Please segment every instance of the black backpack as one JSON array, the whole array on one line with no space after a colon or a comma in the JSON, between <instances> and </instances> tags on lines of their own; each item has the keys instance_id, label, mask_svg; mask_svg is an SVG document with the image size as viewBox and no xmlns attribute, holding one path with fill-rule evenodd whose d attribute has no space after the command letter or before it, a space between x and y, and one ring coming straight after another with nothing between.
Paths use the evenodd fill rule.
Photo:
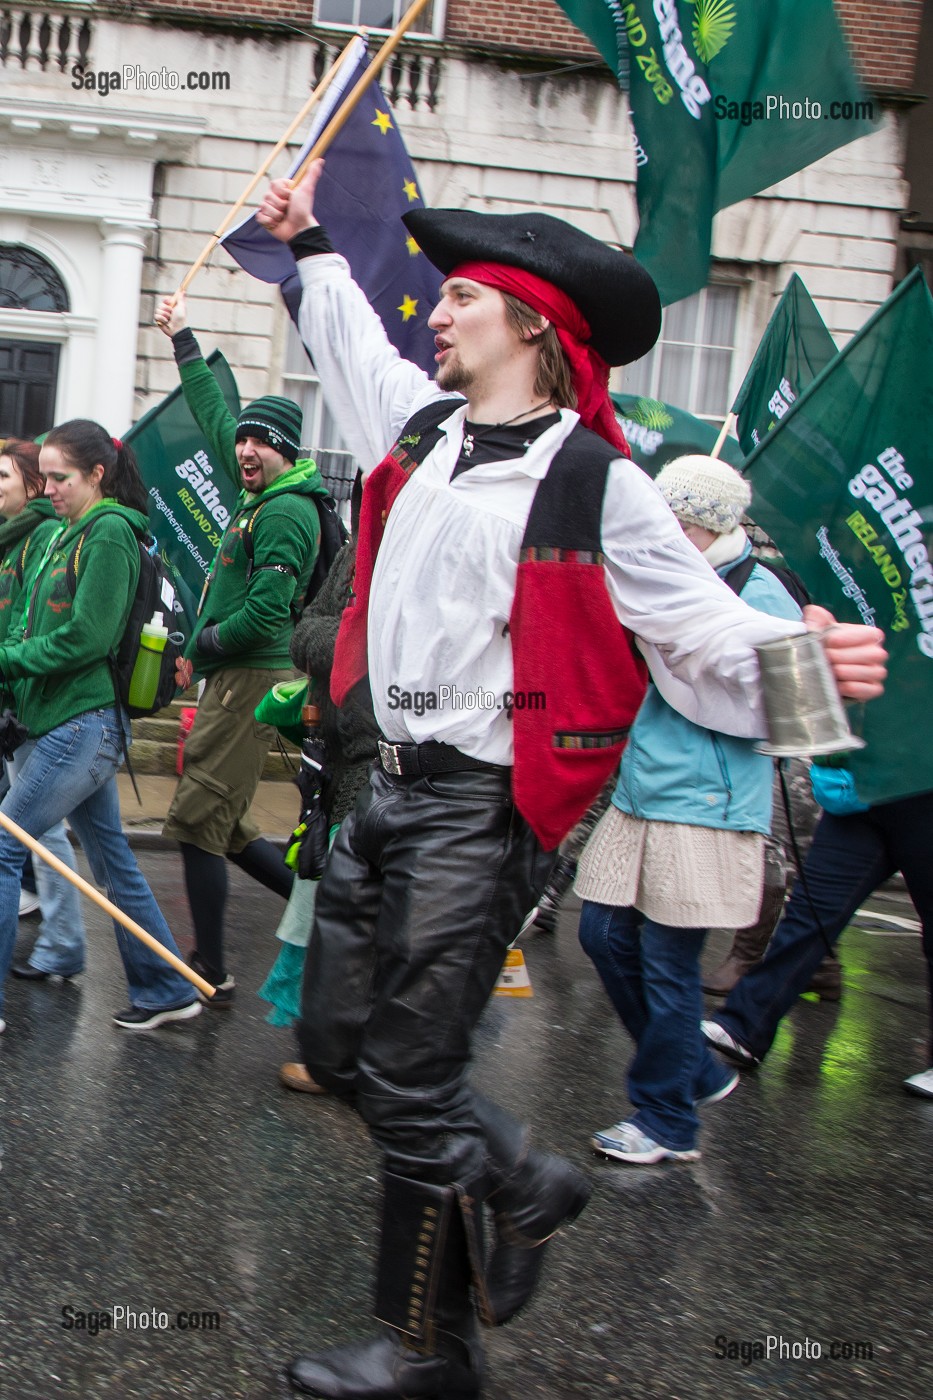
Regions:
<instances>
[{"instance_id":1,"label":"black backpack","mask_svg":"<svg viewBox=\"0 0 933 1400\"><path fill-rule=\"evenodd\" d=\"M330 493L323 495L315 494L314 499L318 512L321 532L318 552L303 599L292 601L290 610L294 621L298 620L303 610L317 595L329 571L335 557L350 539L350 535L338 512L336 503ZM242 534L242 540L247 559L247 583L254 572L254 555L253 532L256 519L265 503L261 502L250 515ZM282 564L259 565L259 570L273 570L297 576L291 566Z\"/></svg>"},{"instance_id":2,"label":"black backpack","mask_svg":"<svg viewBox=\"0 0 933 1400\"><path fill-rule=\"evenodd\" d=\"M723 576L726 583L737 595L741 594L756 564L760 565L776 577L790 596L801 609L811 602L809 592L801 577L786 565L750 554L734 566Z\"/></svg>"},{"instance_id":3,"label":"black backpack","mask_svg":"<svg viewBox=\"0 0 933 1400\"><path fill-rule=\"evenodd\" d=\"M135 592L123 635L116 649L110 652L108 659L113 681L117 709L132 718L141 718L154 714L172 702L176 693L175 665L182 652L185 639L181 628L184 618L171 575L159 555L152 552L156 541L147 535L145 541L136 537L139 553L140 569ZM140 649L142 630L156 612L161 612L169 629L169 636L161 653L159 677L153 702L147 707L130 706L129 701L130 682ZM75 596L82 547L97 518L108 512L100 512L87 524L66 564L66 579L71 596Z\"/></svg>"}]
</instances>

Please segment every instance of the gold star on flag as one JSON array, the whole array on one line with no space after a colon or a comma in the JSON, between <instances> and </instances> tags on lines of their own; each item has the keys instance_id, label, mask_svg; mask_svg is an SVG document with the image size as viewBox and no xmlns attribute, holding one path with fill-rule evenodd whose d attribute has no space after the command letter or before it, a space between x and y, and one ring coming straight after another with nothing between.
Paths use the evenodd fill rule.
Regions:
<instances>
[{"instance_id":1,"label":"gold star on flag","mask_svg":"<svg viewBox=\"0 0 933 1400\"><path fill-rule=\"evenodd\" d=\"M403 191L406 195L409 202L413 202L419 198L416 182L413 180L407 180L403 182Z\"/></svg>"},{"instance_id":2,"label":"gold star on flag","mask_svg":"<svg viewBox=\"0 0 933 1400\"><path fill-rule=\"evenodd\" d=\"M377 126L382 134L386 135L388 130L392 128L392 123L389 114L376 108L376 116L371 124Z\"/></svg>"},{"instance_id":3,"label":"gold star on flag","mask_svg":"<svg viewBox=\"0 0 933 1400\"><path fill-rule=\"evenodd\" d=\"M417 299L412 299L407 293L403 298L402 304L397 308L402 314L405 323L417 314Z\"/></svg>"},{"instance_id":4,"label":"gold star on flag","mask_svg":"<svg viewBox=\"0 0 933 1400\"><path fill-rule=\"evenodd\" d=\"M414 257L421 251L419 246L413 236L409 234L406 239L405 242L410 255Z\"/></svg>"}]
</instances>

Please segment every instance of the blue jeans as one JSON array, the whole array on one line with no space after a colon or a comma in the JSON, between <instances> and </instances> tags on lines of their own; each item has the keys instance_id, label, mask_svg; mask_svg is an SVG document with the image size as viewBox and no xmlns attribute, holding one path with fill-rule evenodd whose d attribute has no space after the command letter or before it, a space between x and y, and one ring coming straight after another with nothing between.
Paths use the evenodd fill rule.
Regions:
<instances>
[{"instance_id":1,"label":"blue jeans","mask_svg":"<svg viewBox=\"0 0 933 1400\"><path fill-rule=\"evenodd\" d=\"M580 943L594 964L616 1010L637 1047L628 1075L628 1094L635 1111L632 1119L650 1138L676 1152L693 1149L699 1125L693 1102L722 1088L731 1075L712 1057L700 1034L702 1003L699 961L707 929L674 928L656 923L632 907L617 907L585 901L579 928Z\"/></svg>"},{"instance_id":2,"label":"blue jeans","mask_svg":"<svg viewBox=\"0 0 933 1400\"><path fill-rule=\"evenodd\" d=\"M120 729L113 707L80 714L38 739L0 807L6 816L37 838L67 816L86 853L96 881L105 887L110 900L177 956L178 947L135 860L122 829L115 775L122 759ZM196 998L190 984L115 921L114 926L133 1004L150 1010L191 1003ZM19 885L26 847L0 828L0 996L8 972L17 930Z\"/></svg>"},{"instance_id":3,"label":"blue jeans","mask_svg":"<svg viewBox=\"0 0 933 1400\"><path fill-rule=\"evenodd\" d=\"M38 857L33 864L42 918L40 932L29 959L30 965L48 973L70 976L82 971L85 964L86 935L77 888ZM41 843L72 870L76 870L75 857L62 820L40 836ZM27 740L17 749L7 765L10 784L14 782L35 746L35 740Z\"/></svg>"},{"instance_id":4,"label":"blue jeans","mask_svg":"<svg viewBox=\"0 0 933 1400\"><path fill-rule=\"evenodd\" d=\"M933 791L877 805L864 812L842 816L823 813L803 868L806 885L798 878L783 918L774 934L763 959L740 980L715 1019L760 1060L770 1049L780 1021L806 987L827 950L821 927L832 945L865 899L897 870L901 870L920 919L933 1014Z\"/></svg>"}]
</instances>

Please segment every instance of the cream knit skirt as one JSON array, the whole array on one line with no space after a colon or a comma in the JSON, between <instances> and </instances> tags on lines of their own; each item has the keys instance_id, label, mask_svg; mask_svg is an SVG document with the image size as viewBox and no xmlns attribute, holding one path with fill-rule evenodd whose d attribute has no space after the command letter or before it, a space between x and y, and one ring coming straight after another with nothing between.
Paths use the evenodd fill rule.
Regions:
<instances>
[{"instance_id":1,"label":"cream knit skirt","mask_svg":"<svg viewBox=\"0 0 933 1400\"><path fill-rule=\"evenodd\" d=\"M760 911L764 866L764 838L761 834L638 819L611 804L594 831L580 859L574 890L582 899L623 907L633 906L657 923L683 928L744 928L756 922Z\"/></svg>"}]
</instances>

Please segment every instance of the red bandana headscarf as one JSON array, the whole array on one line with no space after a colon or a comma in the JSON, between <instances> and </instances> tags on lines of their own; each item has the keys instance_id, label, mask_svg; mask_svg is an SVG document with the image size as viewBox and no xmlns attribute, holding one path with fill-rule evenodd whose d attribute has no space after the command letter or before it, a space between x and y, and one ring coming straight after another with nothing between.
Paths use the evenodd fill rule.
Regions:
<instances>
[{"instance_id":1,"label":"red bandana headscarf","mask_svg":"<svg viewBox=\"0 0 933 1400\"><path fill-rule=\"evenodd\" d=\"M513 266L492 262L477 261L460 264L447 274L448 278L462 277L510 294L540 313L553 325L570 366L572 382L577 395L577 410L584 426L596 432L627 458L631 452L616 418L608 393L609 366L590 344L591 334L590 326L572 299L552 283L534 274Z\"/></svg>"}]
</instances>

